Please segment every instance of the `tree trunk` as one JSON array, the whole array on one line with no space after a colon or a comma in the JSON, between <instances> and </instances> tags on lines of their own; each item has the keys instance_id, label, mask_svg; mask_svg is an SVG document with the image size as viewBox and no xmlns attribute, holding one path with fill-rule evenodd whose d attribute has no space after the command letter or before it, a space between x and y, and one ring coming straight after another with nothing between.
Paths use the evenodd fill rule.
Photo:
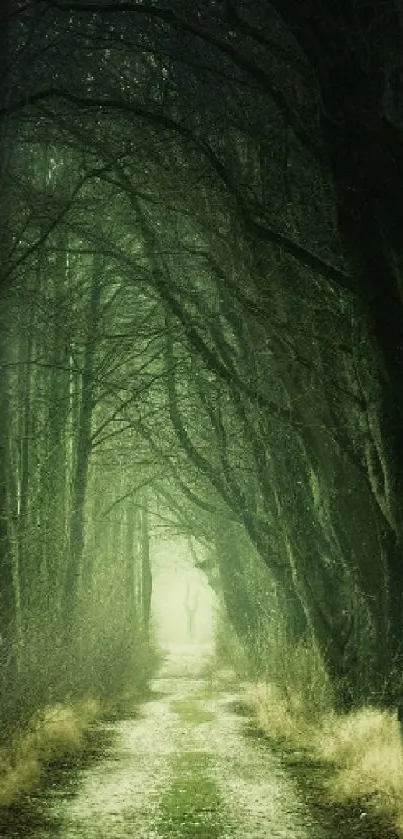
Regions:
<instances>
[{"instance_id":1,"label":"tree trunk","mask_svg":"<svg viewBox=\"0 0 403 839\"><path fill-rule=\"evenodd\" d=\"M7 707L4 700L7 695L12 695L17 663L15 643L16 621L16 604L13 560L10 529L10 514L9 495L11 470L10 439L9 373L8 364L9 360L10 286L7 261L10 250L9 202L11 197L7 181L7 174L11 153L10 144L7 138L7 128L5 118L0 125L0 309L0 576L1 580L0 597L0 708ZM11 0L5 0L3 5L0 38L0 106L5 107L8 100L10 80L7 74L10 56L9 47Z\"/></svg>"},{"instance_id":2,"label":"tree trunk","mask_svg":"<svg viewBox=\"0 0 403 839\"><path fill-rule=\"evenodd\" d=\"M242 557L239 551L238 536L237 530L231 522L221 519L217 519L215 531L215 543L216 555L225 607L230 621L242 642L250 644L254 634L259 632L258 608L251 600L246 583Z\"/></svg>"},{"instance_id":3,"label":"tree trunk","mask_svg":"<svg viewBox=\"0 0 403 839\"><path fill-rule=\"evenodd\" d=\"M81 395L76 433L75 459L72 488L69 536L69 548L65 576L63 606L63 623L66 642L71 641L75 623L84 541L84 517L89 461L91 450L91 436L92 426L94 359L96 346L101 290L100 278L96 263L93 267L92 285L88 310L85 347L84 351Z\"/></svg>"},{"instance_id":4,"label":"tree trunk","mask_svg":"<svg viewBox=\"0 0 403 839\"><path fill-rule=\"evenodd\" d=\"M151 609L152 587L152 572L150 558L149 531L148 522L148 510L147 506L148 500L146 492L142 497L142 502L140 522L140 539L141 561L141 610L142 626L145 636L149 636Z\"/></svg>"},{"instance_id":5,"label":"tree trunk","mask_svg":"<svg viewBox=\"0 0 403 839\"><path fill-rule=\"evenodd\" d=\"M124 552L125 572L125 582L128 624L134 632L138 624L137 595L138 557L136 548L137 544L139 518L136 513L132 498L129 498L126 504L126 509L125 524L126 528Z\"/></svg>"}]
</instances>

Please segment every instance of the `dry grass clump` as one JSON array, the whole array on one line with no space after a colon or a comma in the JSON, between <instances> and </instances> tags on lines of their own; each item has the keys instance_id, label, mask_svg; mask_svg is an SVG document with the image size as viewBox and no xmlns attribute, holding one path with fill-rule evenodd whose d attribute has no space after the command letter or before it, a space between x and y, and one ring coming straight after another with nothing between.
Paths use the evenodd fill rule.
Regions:
<instances>
[{"instance_id":1,"label":"dry grass clump","mask_svg":"<svg viewBox=\"0 0 403 839\"><path fill-rule=\"evenodd\" d=\"M56 705L45 709L33 717L27 730L15 737L12 745L0 751L0 805L10 805L19 795L27 792L37 785L40 780L43 768L51 761L75 752L82 744L85 731L89 724L99 713L99 704L93 700L86 700L71 706Z\"/></svg>"},{"instance_id":2,"label":"dry grass clump","mask_svg":"<svg viewBox=\"0 0 403 839\"><path fill-rule=\"evenodd\" d=\"M274 740L279 741L290 747L305 748L309 747L315 734L316 727L306 714L306 706L300 694L285 696L278 686L269 684L260 683L248 687L245 694L245 702L254 712L260 729Z\"/></svg>"},{"instance_id":3,"label":"dry grass clump","mask_svg":"<svg viewBox=\"0 0 403 839\"><path fill-rule=\"evenodd\" d=\"M316 716L310 714L309 705L302 694L286 695L275 686L264 684L250 686L245 700L253 710L259 726L269 737L282 742L290 748L303 749L315 760L321 760L332 767L333 771L325 786L329 801L344 803L359 800L367 802L377 811L391 818L396 826L403 831L403 761L402 744L398 721L393 712L379 710L369 706L344 714L333 711L327 707L317 710Z\"/></svg>"},{"instance_id":4,"label":"dry grass clump","mask_svg":"<svg viewBox=\"0 0 403 839\"><path fill-rule=\"evenodd\" d=\"M0 756L0 806L11 805L19 795L30 790L38 784L41 776L41 769L39 761L36 757L32 756L30 759L13 761L11 756L3 752Z\"/></svg>"},{"instance_id":5,"label":"dry grass clump","mask_svg":"<svg viewBox=\"0 0 403 839\"><path fill-rule=\"evenodd\" d=\"M315 644L308 638L293 646L280 625L279 631L261 639L261 648L265 650L263 674L265 682L249 683L245 690L244 701L252 710L259 728L271 739L291 749L305 752L308 761L322 761L326 766L326 792L329 802L341 804L360 802L392 821L397 828L403 832L403 744L396 713L368 706L346 713L335 712L332 687Z\"/></svg>"},{"instance_id":6,"label":"dry grass clump","mask_svg":"<svg viewBox=\"0 0 403 839\"><path fill-rule=\"evenodd\" d=\"M396 823L403 828L403 768L401 736L396 715L392 712L384 711L368 706L345 715L334 714L324 719L315 741L315 750L319 757L335 764L335 773L328 785L329 793L332 799L338 801L354 798L370 799L373 805L379 810L393 817Z\"/></svg>"},{"instance_id":7,"label":"dry grass clump","mask_svg":"<svg viewBox=\"0 0 403 839\"><path fill-rule=\"evenodd\" d=\"M278 645L269 651L270 670L275 676L277 680L251 685L246 693L246 702L253 708L261 728L271 737L291 747L311 750L313 742L324 717L331 714L333 703L333 696L331 686L320 657L314 645L308 640L304 640L292 647Z\"/></svg>"}]
</instances>

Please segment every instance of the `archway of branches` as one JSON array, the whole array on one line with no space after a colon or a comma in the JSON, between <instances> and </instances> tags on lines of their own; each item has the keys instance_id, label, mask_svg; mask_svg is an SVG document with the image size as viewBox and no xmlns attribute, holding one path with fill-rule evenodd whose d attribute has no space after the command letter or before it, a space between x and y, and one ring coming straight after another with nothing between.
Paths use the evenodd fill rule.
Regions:
<instances>
[{"instance_id":1,"label":"archway of branches","mask_svg":"<svg viewBox=\"0 0 403 839\"><path fill-rule=\"evenodd\" d=\"M163 5L56 3L22 6L11 3L4 14L2 120L3 248L2 399L2 557L4 576L2 631L16 673L32 666L32 644L45 655L54 631L68 660L86 662L98 648L120 649L127 628L147 636L151 595L150 532L158 526L194 539L197 562L220 592L233 627L256 655L279 619L290 644L308 638L322 659L339 702L349 704L375 697L382 705L399 701L401 644L400 338L401 334L400 264L393 166L399 159L399 114L393 89L399 59L384 46L395 22L391 13L376 20L384 38L372 44L364 19L341 22L324 12L317 25L334 40L328 57L292 4L235 4ZM354 71L358 90L348 91L338 63L342 47ZM368 54L383 70L383 88L378 90L368 68ZM46 601L51 631L44 633L41 618Z\"/></svg>"}]
</instances>

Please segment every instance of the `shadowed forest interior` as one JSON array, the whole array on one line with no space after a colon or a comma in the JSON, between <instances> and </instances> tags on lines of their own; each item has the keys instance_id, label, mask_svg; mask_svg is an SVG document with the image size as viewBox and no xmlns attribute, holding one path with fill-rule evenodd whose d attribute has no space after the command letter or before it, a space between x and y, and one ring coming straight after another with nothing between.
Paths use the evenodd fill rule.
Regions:
<instances>
[{"instance_id":1,"label":"shadowed forest interior","mask_svg":"<svg viewBox=\"0 0 403 839\"><path fill-rule=\"evenodd\" d=\"M297 698L307 724L325 710L346 719L368 708L394 728L403 715L403 10L399 0L322 3L317 0L90 0L2 0L0 15L0 742L3 749L45 708L82 703L84 717L96 714L91 702L109 702L129 692L142 697L160 661L164 643L217 643L217 657L253 684L253 701L272 732ZM268 683L278 712L269 721ZM5 802L14 795L6 783Z\"/></svg>"}]
</instances>

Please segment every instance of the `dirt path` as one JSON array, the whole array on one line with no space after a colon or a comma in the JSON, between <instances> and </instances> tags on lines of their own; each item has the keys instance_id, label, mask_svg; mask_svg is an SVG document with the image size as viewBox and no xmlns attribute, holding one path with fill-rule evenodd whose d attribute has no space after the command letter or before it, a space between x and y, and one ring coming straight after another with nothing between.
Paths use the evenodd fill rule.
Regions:
<instances>
[{"instance_id":1,"label":"dirt path","mask_svg":"<svg viewBox=\"0 0 403 839\"><path fill-rule=\"evenodd\" d=\"M143 706L141 718L104 723L104 734L109 743L101 760L79 771L73 782L68 780L31 798L32 818L26 817L23 833L8 831L6 837L27 835L32 839L152 839L309 839L327 839L320 827L314 824L309 810L301 799L294 781L289 777L279 758L264 744L244 736L242 732L243 720L232 711L236 695L224 690L213 693L207 679L200 676L200 669L203 664L202 652L195 658L194 650L178 649L168 656L160 675L153 683L154 697Z\"/></svg>"}]
</instances>

